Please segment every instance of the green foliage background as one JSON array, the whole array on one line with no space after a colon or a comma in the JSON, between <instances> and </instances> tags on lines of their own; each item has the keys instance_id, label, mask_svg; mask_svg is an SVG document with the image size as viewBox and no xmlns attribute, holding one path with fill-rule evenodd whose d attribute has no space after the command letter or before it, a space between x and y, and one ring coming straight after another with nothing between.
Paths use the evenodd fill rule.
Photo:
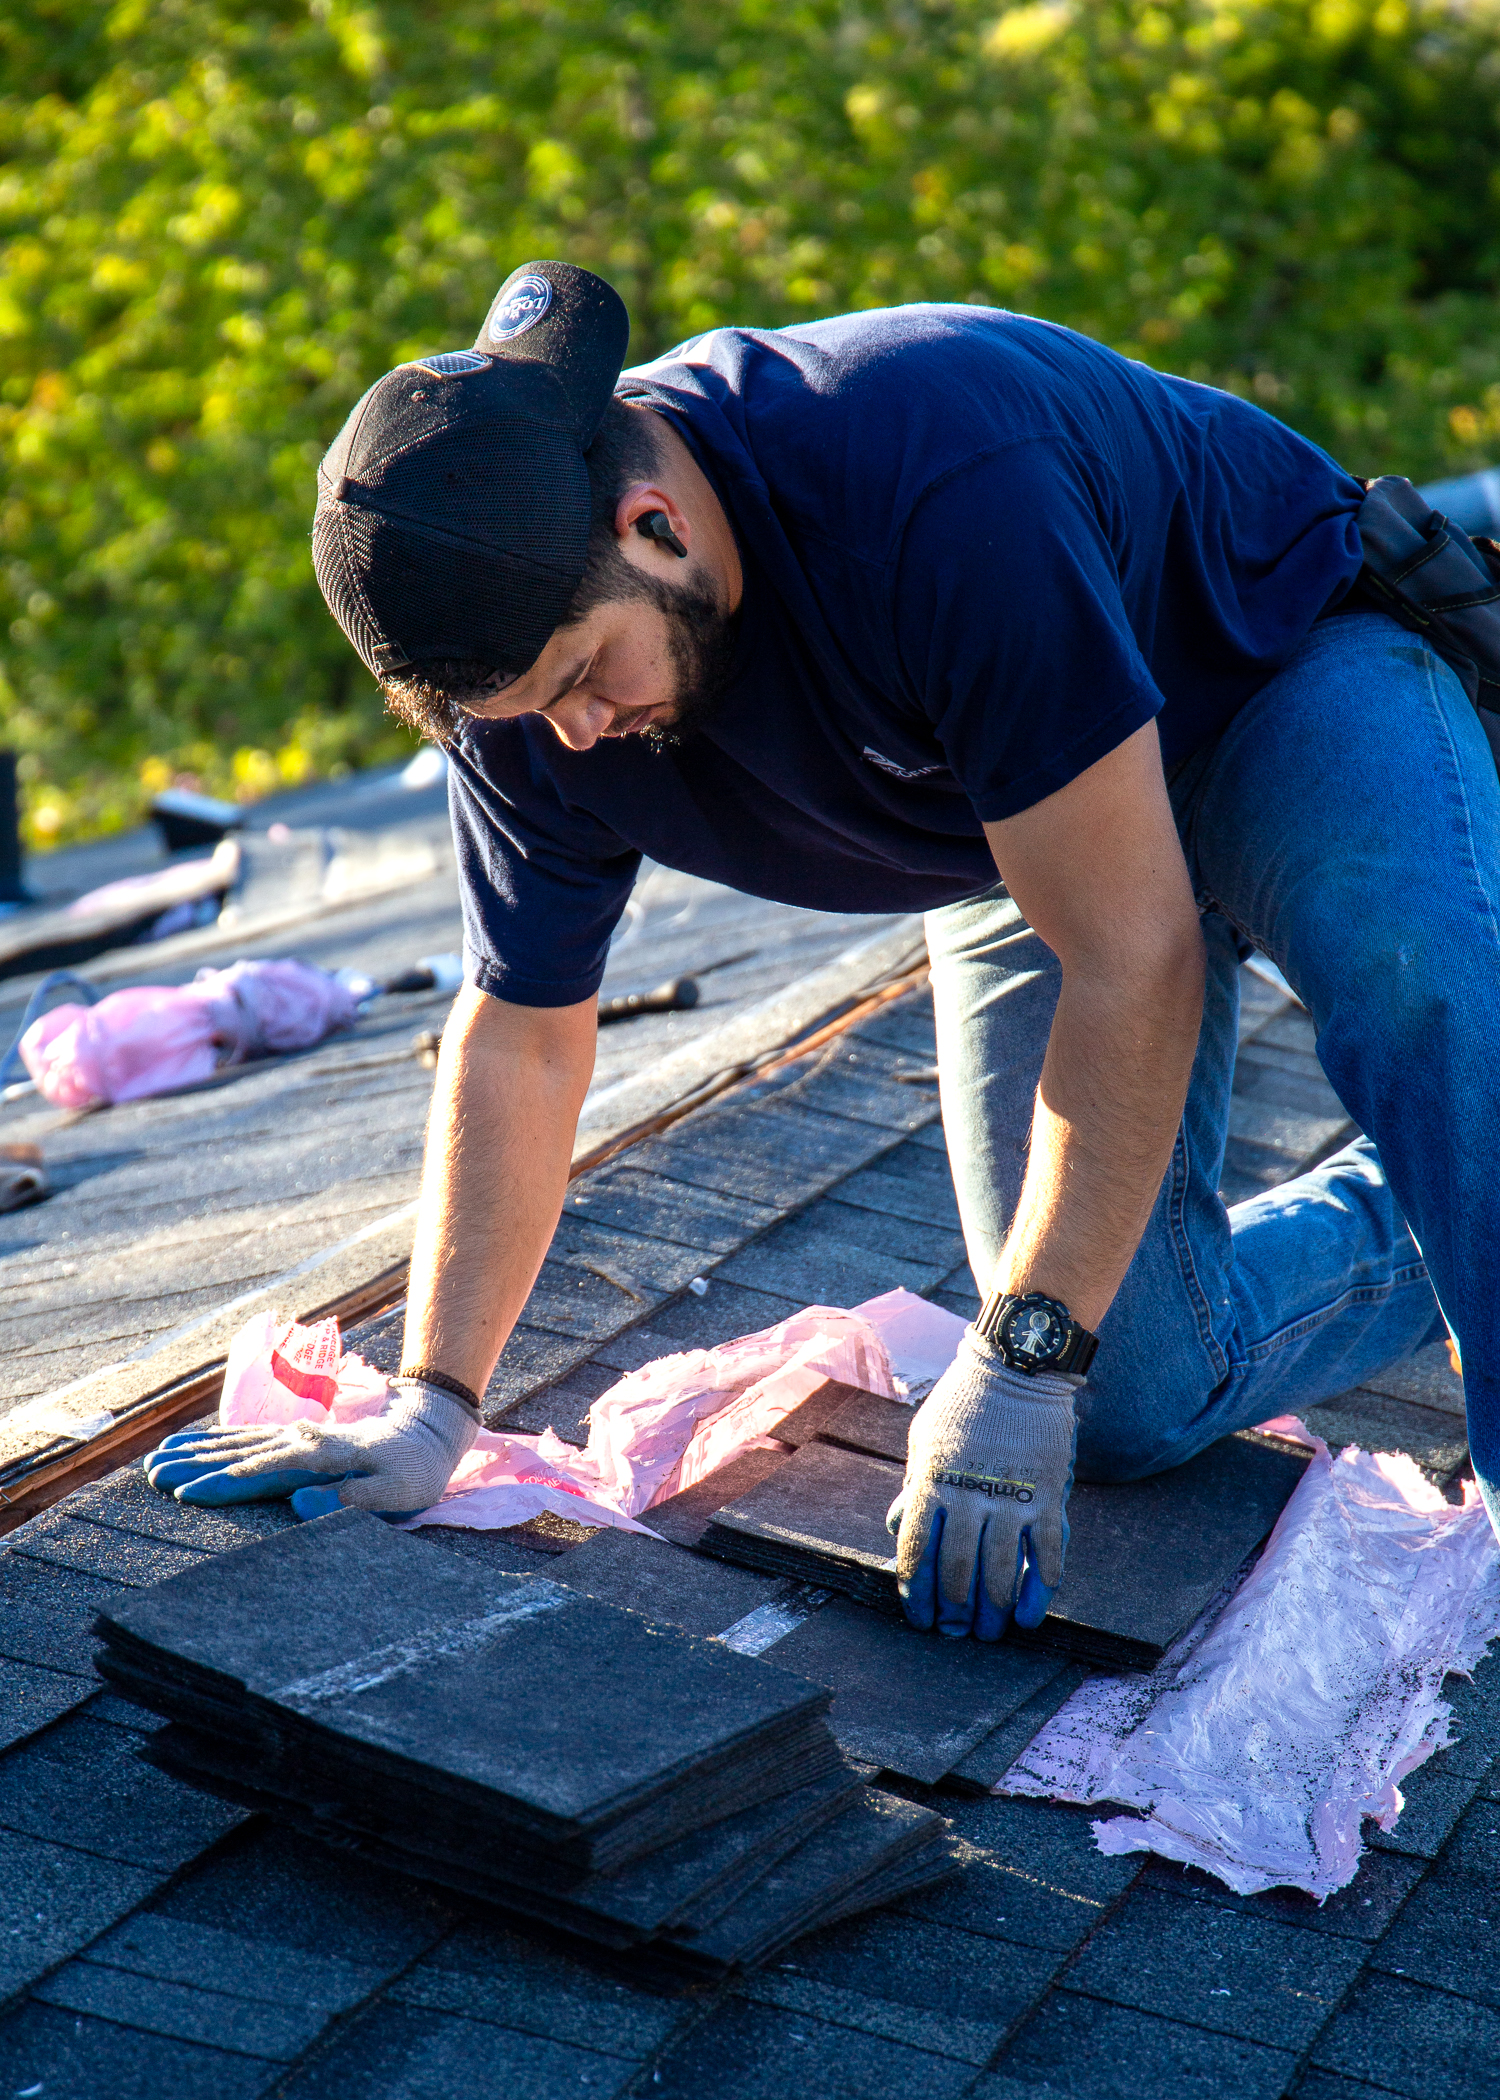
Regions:
<instances>
[{"instance_id":1,"label":"green foliage background","mask_svg":"<svg viewBox=\"0 0 1500 2100\"><path fill-rule=\"evenodd\" d=\"M775 325L829 311L926 297L1003 303L1065 321L1135 355L1247 393L1363 471L1457 471L1500 454L1500 0L1061 0L1000 10L970 0L219 0L7 0L0 22L0 422L8 467L0 509L0 735L21 745L38 843L134 816L143 790L184 771L244 793L403 747L316 593L306 546L314 464L359 391L400 357L471 341L497 280L520 260L562 254L612 277L630 302L637 359L721 321Z\"/></svg>"}]
</instances>

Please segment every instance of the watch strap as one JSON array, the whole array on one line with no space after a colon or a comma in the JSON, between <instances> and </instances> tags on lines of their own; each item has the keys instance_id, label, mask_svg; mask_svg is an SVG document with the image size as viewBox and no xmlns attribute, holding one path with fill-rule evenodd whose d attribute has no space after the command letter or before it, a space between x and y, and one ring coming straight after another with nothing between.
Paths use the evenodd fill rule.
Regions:
<instances>
[{"instance_id":1,"label":"watch strap","mask_svg":"<svg viewBox=\"0 0 1500 2100\"><path fill-rule=\"evenodd\" d=\"M1065 1316L1065 1344L1056 1359L1041 1368L1051 1372L1081 1377L1087 1373L1099 1346L1099 1338L1074 1320L1060 1301L1048 1299L1048 1303ZM1007 1313L1026 1298L1046 1295L1037 1293L1017 1294L995 1288L987 1295L973 1324L976 1332L994 1347L1000 1350L1000 1329Z\"/></svg>"},{"instance_id":2,"label":"watch strap","mask_svg":"<svg viewBox=\"0 0 1500 2100\"><path fill-rule=\"evenodd\" d=\"M1098 1350L1099 1338L1076 1321L1070 1321L1066 1344L1057 1361L1049 1367L1054 1371L1080 1377L1085 1376Z\"/></svg>"}]
</instances>

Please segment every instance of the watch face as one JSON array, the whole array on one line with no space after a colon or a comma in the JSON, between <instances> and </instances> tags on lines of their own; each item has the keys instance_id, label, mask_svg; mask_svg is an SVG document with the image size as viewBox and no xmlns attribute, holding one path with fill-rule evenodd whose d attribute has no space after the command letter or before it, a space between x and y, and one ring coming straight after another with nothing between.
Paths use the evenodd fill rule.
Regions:
<instances>
[{"instance_id":1,"label":"watch face","mask_svg":"<svg viewBox=\"0 0 1500 2100\"><path fill-rule=\"evenodd\" d=\"M1002 1324L1001 1335L1008 1354L1031 1366L1041 1366L1053 1360L1065 1348L1066 1328L1057 1311L1046 1301L1024 1301L1011 1310Z\"/></svg>"}]
</instances>

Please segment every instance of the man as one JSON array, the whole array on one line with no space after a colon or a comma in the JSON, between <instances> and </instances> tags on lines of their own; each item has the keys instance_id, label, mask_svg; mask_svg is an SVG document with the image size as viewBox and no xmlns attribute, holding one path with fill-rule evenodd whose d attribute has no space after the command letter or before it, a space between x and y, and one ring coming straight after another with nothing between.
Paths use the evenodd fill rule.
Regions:
<instances>
[{"instance_id":1,"label":"man","mask_svg":"<svg viewBox=\"0 0 1500 2100\"><path fill-rule=\"evenodd\" d=\"M1175 1465L1223 1434L1354 1386L1442 1330L1438 1302L1465 1348L1471 1445L1492 1517L1500 1514L1492 1338L1500 783L1474 708L1431 649L1358 599L1360 486L1315 447L1239 399L1149 371L1059 327L986 309L918 306L777 331L717 330L622 378L624 309L602 281L560 263L531 263L503 285L476 348L398 367L364 397L323 462L313 552L327 601L399 714L449 744L469 975L443 1039L412 1272L404 1375L385 1414L350 1431L188 1432L149 1461L156 1482L198 1503L315 1488L300 1507L430 1505L472 1437L482 1392L553 1234L593 1055L596 986L641 854L787 902L843 910L926 909L946 1134L982 1312L913 1425L905 1486L892 1514L903 1595L917 1624L988 1638L1040 1619L1062 1574L1072 1473L1123 1480ZM1291 1184L1225 1212L1218 1198L1236 1038L1237 967L1253 943L1277 961L1315 1018L1323 1067L1365 1137Z\"/></svg>"}]
</instances>

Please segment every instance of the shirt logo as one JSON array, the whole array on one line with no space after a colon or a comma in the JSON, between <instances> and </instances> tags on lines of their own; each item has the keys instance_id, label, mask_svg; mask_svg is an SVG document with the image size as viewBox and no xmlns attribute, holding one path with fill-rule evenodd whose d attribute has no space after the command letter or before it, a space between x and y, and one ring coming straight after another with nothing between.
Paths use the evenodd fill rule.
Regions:
<instances>
[{"instance_id":1,"label":"shirt logo","mask_svg":"<svg viewBox=\"0 0 1500 2100\"><path fill-rule=\"evenodd\" d=\"M491 340L498 343L509 342L536 325L549 309L552 299L552 287L546 279L535 273L528 273L514 284L490 317L487 332Z\"/></svg>"},{"instance_id":2,"label":"shirt logo","mask_svg":"<svg viewBox=\"0 0 1500 2100\"><path fill-rule=\"evenodd\" d=\"M944 772L948 769L941 763L915 768L905 768L867 745L862 752L863 758L893 777L906 781L915 781Z\"/></svg>"}]
</instances>

